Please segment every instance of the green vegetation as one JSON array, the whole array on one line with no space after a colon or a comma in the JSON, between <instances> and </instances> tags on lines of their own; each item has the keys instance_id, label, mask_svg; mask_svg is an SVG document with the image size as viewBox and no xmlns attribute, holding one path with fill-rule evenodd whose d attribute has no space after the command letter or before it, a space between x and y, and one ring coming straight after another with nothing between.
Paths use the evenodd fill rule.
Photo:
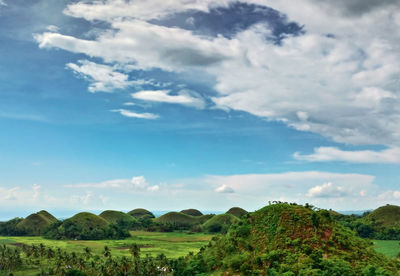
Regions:
<instances>
[{"instance_id":1,"label":"green vegetation","mask_svg":"<svg viewBox=\"0 0 400 276\"><path fill-rule=\"evenodd\" d=\"M186 210L181 210L180 212L187 215L194 216L201 216L203 215L199 210L195 209L184 209Z\"/></svg>"},{"instance_id":2,"label":"green vegetation","mask_svg":"<svg viewBox=\"0 0 400 276\"><path fill-rule=\"evenodd\" d=\"M21 221L16 225L17 233L23 233L27 235L34 236L40 235L44 233L45 229L53 223L58 221L57 220L57 219L45 210L30 215Z\"/></svg>"},{"instance_id":3,"label":"green vegetation","mask_svg":"<svg viewBox=\"0 0 400 276\"><path fill-rule=\"evenodd\" d=\"M354 230L356 230L360 237L373 239L384 240L400 240L400 207L392 205L386 205L379 208L372 212L368 212L361 216L357 216L353 215L349 216L341 216L335 217L337 220L342 222L346 226Z\"/></svg>"},{"instance_id":4,"label":"green vegetation","mask_svg":"<svg viewBox=\"0 0 400 276\"><path fill-rule=\"evenodd\" d=\"M220 233L218 232L226 233L229 226L235 222L240 221L237 217L230 214L221 214L213 217L206 221L203 225L203 229L211 233Z\"/></svg>"},{"instance_id":5,"label":"green vegetation","mask_svg":"<svg viewBox=\"0 0 400 276\"><path fill-rule=\"evenodd\" d=\"M120 211L110 210L105 210L107 211L103 211L99 216L104 219L109 223L113 223L117 224L118 222L123 223L134 223L132 224L138 223L138 220L131 216L125 213Z\"/></svg>"},{"instance_id":6,"label":"green vegetation","mask_svg":"<svg viewBox=\"0 0 400 276\"><path fill-rule=\"evenodd\" d=\"M387 205L378 208L372 212L365 216L363 220L368 223L369 222L377 227L388 228L400 228L400 206L391 205Z\"/></svg>"},{"instance_id":7,"label":"green vegetation","mask_svg":"<svg viewBox=\"0 0 400 276\"><path fill-rule=\"evenodd\" d=\"M153 214L149 211L145 209L139 208L132 210L127 213L135 218L140 219L155 218L154 214Z\"/></svg>"},{"instance_id":8,"label":"green vegetation","mask_svg":"<svg viewBox=\"0 0 400 276\"><path fill-rule=\"evenodd\" d=\"M349 229L334 221L329 212L325 210L317 211L312 210L311 206L305 207L293 204L280 203L265 207L253 213L232 225L226 235L215 238L207 247L202 248L198 254L185 259L181 258L174 267L175 275L194 275L213 272L230 274L302 275L396 275L400 267L400 263L389 259L382 254L376 253L369 242L358 237Z\"/></svg>"},{"instance_id":9,"label":"green vegetation","mask_svg":"<svg viewBox=\"0 0 400 276\"><path fill-rule=\"evenodd\" d=\"M384 254L390 258L392 258L399 257L400 253L400 241L398 240L373 240L374 248L376 251Z\"/></svg>"},{"instance_id":10,"label":"green vegetation","mask_svg":"<svg viewBox=\"0 0 400 276\"><path fill-rule=\"evenodd\" d=\"M65 221L51 224L46 230L44 234L45 238L58 239L67 239L88 240L113 239L118 239L130 236L129 235L128 231L122 227L117 224L111 224L103 218L94 214L86 212L81 212L66 220Z\"/></svg>"},{"instance_id":11,"label":"green vegetation","mask_svg":"<svg viewBox=\"0 0 400 276\"><path fill-rule=\"evenodd\" d=\"M185 256L190 252L198 252L201 247L207 245L213 236L208 234L199 233L191 234L179 232L157 232L135 231L130 231L131 236L125 239L103 240L58 240L48 239L41 237L0 237L0 245L3 244L13 247L20 247L24 244L37 246L42 243L47 247L56 248L60 248L68 253L77 252L82 252L87 246L94 255L101 255L104 246L108 246L112 255L118 257L130 257L129 247L133 244L138 244L141 249L141 254L143 257L147 254L155 258L158 254L163 254L170 258L176 258Z\"/></svg>"},{"instance_id":12,"label":"green vegetation","mask_svg":"<svg viewBox=\"0 0 400 276\"><path fill-rule=\"evenodd\" d=\"M249 213L245 210L239 207L233 207L229 209L226 213L226 214L230 214L239 218L243 217L245 215Z\"/></svg>"}]
</instances>

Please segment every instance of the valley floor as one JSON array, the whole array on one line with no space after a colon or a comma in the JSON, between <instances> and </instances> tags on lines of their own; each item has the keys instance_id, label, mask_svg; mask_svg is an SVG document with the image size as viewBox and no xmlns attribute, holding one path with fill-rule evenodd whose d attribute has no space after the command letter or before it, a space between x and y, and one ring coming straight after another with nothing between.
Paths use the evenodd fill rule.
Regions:
<instances>
[{"instance_id":1,"label":"valley floor","mask_svg":"<svg viewBox=\"0 0 400 276\"><path fill-rule=\"evenodd\" d=\"M202 246L207 245L213 236L201 233L196 234L192 234L176 232L158 232L130 231L132 237L122 240L100 240L94 241L72 240L51 240L40 237L6 237L0 236L0 244L5 244L15 246L21 246L25 244L29 245L34 244L38 245L41 243L48 247L61 248L69 252L75 252L82 253L85 247L89 247L93 253L101 255L105 245L111 249L112 256L120 257L125 256L130 256L129 250L129 246L134 243L138 244L142 255L149 254L154 257L162 253L168 258L177 258L182 256L186 256L189 252L197 253Z\"/></svg>"}]
</instances>

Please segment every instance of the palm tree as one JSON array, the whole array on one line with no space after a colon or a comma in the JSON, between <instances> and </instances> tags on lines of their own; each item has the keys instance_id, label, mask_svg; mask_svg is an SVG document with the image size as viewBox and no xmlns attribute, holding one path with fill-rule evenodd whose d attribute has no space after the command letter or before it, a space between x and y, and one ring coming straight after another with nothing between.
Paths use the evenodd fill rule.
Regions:
<instances>
[{"instance_id":1,"label":"palm tree","mask_svg":"<svg viewBox=\"0 0 400 276\"><path fill-rule=\"evenodd\" d=\"M107 258L111 257L111 252L108 246L104 246L104 250L103 255L106 259Z\"/></svg>"},{"instance_id":2,"label":"palm tree","mask_svg":"<svg viewBox=\"0 0 400 276\"><path fill-rule=\"evenodd\" d=\"M92 254L91 253L91 249L89 247L85 247L84 249L84 253L87 261L88 260L89 260Z\"/></svg>"}]
</instances>

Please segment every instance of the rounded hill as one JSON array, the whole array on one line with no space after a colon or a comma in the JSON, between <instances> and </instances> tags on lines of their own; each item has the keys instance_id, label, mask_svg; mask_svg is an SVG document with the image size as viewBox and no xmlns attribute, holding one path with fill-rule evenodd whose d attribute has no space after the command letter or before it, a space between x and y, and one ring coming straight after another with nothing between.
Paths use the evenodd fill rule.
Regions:
<instances>
[{"instance_id":1,"label":"rounded hill","mask_svg":"<svg viewBox=\"0 0 400 276\"><path fill-rule=\"evenodd\" d=\"M230 214L239 218L240 218L248 213L247 211L239 207L233 207L229 209L226 213L226 214Z\"/></svg>"},{"instance_id":2,"label":"rounded hill","mask_svg":"<svg viewBox=\"0 0 400 276\"><path fill-rule=\"evenodd\" d=\"M198 211L200 210L194 209L187 209L180 211L180 212L187 215L196 216L201 216L203 215L202 212Z\"/></svg>"},{"instance_id":3,"label":"rounded hill","mask_svg":"<svg viewBox=\"0 0 400 276\"><path fill-rule=\"evenodd\" d=\"M240 220L235 216L230 214L221 214L212 217L203 224L203 227L206 231L214 233L219 232L226 232L230 225Z\"/></svg>"},{"instance_id":4,"label":"rounded hill","mask_svg":"<svg viewBox=\"0 0 400 276\"><path fill-rule=\"evenodd\" d=\"M139 208L132 210L127 213L135 218L140 219L151 218L155 218L154 214L149 211L145 209Z\"/></svg>"},{"instance_id":5,"label":"rounded hill","mask_svg":"<svg viewBox=\"0 0 400 276\"><path fill-rule=\"evenodd\" d=\"M112 210L105 210L107 211L103 211L99 216L104 219L110 223L127 222L132 222L136 221L136 219L128 214L127 214L123 212Z\"/></svg>"},{"instance_id":6,"label":"rounded hill","mask_svg":"<svg viewBox=\"0 0 400 276\"><path fill-rule=\"evenodd\" d=\"M315 211L299 205L281 203L268 206L252 213L231 226L226 235L217 237L206 247L202 248L198 254L190 258L186 266L186 275L192 275L214 273L228 275L318 275L397 275L399 264L376 252L371 247L370 242L359 238L354 232L333 220L329 212L325 210ZM195 264L202 264L200 267Z\"/></svg>"},{"instance_id":7,"label":"rounded hill","mask_svg":"<svg viewBox=\"0 0 400 276\"><path fill-rule=\"evenodd\" d=\"M86 212L81 212L66 220L64 223L71 223L79 225L84 229L92 230L98 228L106 228L109 223L103 218L92 213Z\"/></svg>"},{"instance_id":8,"label":"rounded hill","mask_svg":"<svg viewBox=\"0 0 400 276\"><path fill-rule=\"evenodd\" d=\"M16 227L19 231L26 233L28 235L34 235L34 236L43 234L45 229L50 225L55 222L57 222L56 218L46 211L42 210L42 211L30 215L17 224Z\"/></svg>"},{"instance_id":9,"label":"rounded hill","mask_svg":"<svg viewBox=\"0 0 400 276\"><path fill-rule=\"evenodd\" d=\"M375 225L379 227L384 227L388 228L395 227L400 227L400 206L392 205L387 204L389 205L382 206L378 208L369 214L363 220L367 222L371 222Z\"/></svg>"},{"instance_id":10,"label":"rounded hill","mask_svg":"<svg viewBox=\"0 0 400 276\"><path fill-rule=\"evenodd\" d=\"M190 225L199 224L199 220L198 217L191 216L180 212L169 212L155 219L155 222L161 223L176 224L182 224Z\"/></svg>"}]
</instances>

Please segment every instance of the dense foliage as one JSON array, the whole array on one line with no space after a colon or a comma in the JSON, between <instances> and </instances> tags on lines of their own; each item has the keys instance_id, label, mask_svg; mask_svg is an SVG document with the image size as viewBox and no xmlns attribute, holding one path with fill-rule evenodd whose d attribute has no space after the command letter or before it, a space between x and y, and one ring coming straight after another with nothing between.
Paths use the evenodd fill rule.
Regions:
<instances>
[{"instance_id":1,"label":"dense foliage","mask_svg":"<svg viewBox=\"0 0 400 276\"><path fill-rule=\"evenodd\" d=\"M262 274L271 275L396 275L400 265L398 261L392 261L371 249L371 244L367 241L357 237L353 231L334 221L329 212L325 210L317 211L302 206L285 204L274 204L257 211L249 215L230 227L226 235L214 239L208 247L202 248L199 254L180 259L173 267L176 275L189 275L206 274L216 271L220 273L252 275Z\"/></svg>"},{"instance_id":2,"label":"dense foliage","mask_svg":"<svg viewBox=\"0 0 400 276\"><path fill-rule=\"evenodd\" d=\"M92 275L102 275L106 276L110 275L165 275L171 271L168 259L161 254L155 258L148 256L140 257L140 247L134 243L129 249L132 256L131 258L124 257L120 258L113 257L109 248L105 245L102 256L93 255L90 249L86 248L81 252L75 252L69 253L59 248L51 248L41 244L29 246L24 245L20 248L12 248L4 245L0 247L0 275L13 275L1 273L6 272L10 273L18 271L23 273L30 272L37 272L37 275L73 275L77 276Z\"/></svg>"}]
</instances>

